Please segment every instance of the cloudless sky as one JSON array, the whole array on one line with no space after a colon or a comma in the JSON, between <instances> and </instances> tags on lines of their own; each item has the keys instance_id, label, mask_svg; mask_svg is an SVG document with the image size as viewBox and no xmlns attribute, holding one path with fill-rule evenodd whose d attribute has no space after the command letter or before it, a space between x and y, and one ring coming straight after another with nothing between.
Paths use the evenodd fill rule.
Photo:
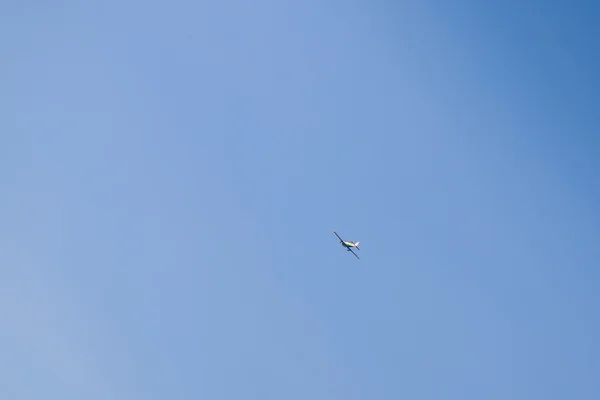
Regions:
<instances>
[{"instance_id":1,"label":"cloudless sky","mask_svg":"<svg viewBox=\"0 0 600 400\"><path fill-rule=\"evenodd\" d=\"M600 115L599 6L593 2L296 1L67 1L7 1L0 8L0 399L42 399L430 399L595 400L600 398L600 272ZM348 240L361 240L360 260L343 250L331 230Z\"/></svg>"}]
</instances>

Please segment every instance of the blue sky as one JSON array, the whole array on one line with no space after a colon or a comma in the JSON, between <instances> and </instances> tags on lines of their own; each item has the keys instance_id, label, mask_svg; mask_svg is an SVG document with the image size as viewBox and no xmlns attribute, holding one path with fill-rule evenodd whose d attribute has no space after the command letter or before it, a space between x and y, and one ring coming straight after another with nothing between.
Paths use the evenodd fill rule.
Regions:
<instances>
[{"instance_id":1,"label":"blue sky","mask_svg":"<svg viewBox=\"0 0 600 400\"><path fill-rule=\"evenodd\" d=\"M279 2L275 0L211 2L78 2L65 0L51 5L35 1L9 2L2 7L0 30L2 93L0 97L1 166L0 397L8 399L154 399L177 398L238 399L597 399L600 395L600 327L598 286L600 258L599 114L598 7L591 2L413 2ZM349 240L361 240L360 262L337 244L333 229Z\"/></svg>"}]
</instances>

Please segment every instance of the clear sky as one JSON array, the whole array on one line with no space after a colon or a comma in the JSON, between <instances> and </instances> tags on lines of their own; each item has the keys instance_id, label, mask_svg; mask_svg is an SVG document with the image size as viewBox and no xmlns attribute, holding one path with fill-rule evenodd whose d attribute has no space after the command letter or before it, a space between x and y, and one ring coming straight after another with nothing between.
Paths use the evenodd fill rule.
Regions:
<instances>
[{"instance_id":1,"label":"clear sky","mask_svg":"<svg viewBox=\"0 0 600 400\"><path fill-rule=\"evenodd\" d=\"M599 13L597 2L347 1L78 1L7 1L0 8L0 399L161 399L296 399L597 400L600 396L600 183L600 71ZM335 229L347 240L361 240L360 261L344 251L331 231Z\"/></svg>"}]
</instances>

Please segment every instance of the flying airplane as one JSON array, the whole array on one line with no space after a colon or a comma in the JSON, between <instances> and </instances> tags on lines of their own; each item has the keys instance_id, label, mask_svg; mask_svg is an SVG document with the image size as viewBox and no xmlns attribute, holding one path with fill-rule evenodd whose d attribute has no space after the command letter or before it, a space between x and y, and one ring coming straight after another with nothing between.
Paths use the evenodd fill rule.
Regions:
<instances>
[{"instance_id":1,"label":"flying airplane","mask_svg":"<svg viewBox=\"0 0 600 400\"><path fill-rule=\"evenodd\" d=\"M358 246L360 242L359 241L355 242L349 241L344 241L334 230L333 233L337 236L340 241L341 245L351 252L359 259L361 258L350 248L355 248L359 250Z\"/></svg>"}]
</instances>

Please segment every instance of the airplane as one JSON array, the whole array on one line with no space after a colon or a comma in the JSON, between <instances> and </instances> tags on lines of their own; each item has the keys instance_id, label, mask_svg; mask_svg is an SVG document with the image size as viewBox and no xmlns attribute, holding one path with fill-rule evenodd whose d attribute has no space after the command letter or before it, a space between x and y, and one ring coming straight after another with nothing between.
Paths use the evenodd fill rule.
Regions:
<instances>
[{"instance_id":1,"label":"airplane","mask_svg":"<svg viewBox=\"0 0 600 400\"><path fill-rule=\"evenodd\" d=\"M355 248L358 250L360 250L358 246L360 242L359 241L355 242L349 241L344 241L334 230L333 233L337 236L340 241L341 245L351 252L359 259L361 258L350 248Z\"/></svg>"}]
</instances>

